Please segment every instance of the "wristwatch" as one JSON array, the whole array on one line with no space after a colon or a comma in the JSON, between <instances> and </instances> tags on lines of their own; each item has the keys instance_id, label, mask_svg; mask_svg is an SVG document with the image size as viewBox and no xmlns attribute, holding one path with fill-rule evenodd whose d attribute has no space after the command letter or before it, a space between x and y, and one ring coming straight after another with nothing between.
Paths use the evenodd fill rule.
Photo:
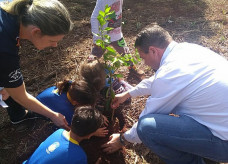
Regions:
<instances>
[{"instance_id":1,"label":"wristwatch","mask_svg":"<svg viewBox=\"0 0 228 164\"><path fill-rule=\"evenodd\" d=\"M124 134L125 133L120 133L120 138L119 136L120 142L123 146L127 145L128 141L125 139Z\"/></svg>"}]
</instances>

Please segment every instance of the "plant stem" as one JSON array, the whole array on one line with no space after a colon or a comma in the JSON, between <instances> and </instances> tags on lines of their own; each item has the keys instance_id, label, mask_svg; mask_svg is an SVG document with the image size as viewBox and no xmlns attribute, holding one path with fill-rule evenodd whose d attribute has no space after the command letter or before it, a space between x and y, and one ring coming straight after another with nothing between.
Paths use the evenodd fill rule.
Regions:
<instances>
[{"instance_id":1,"label":"plant stem","mask_svg":"<svg viewBox=\"0 0 228 164\"><path fill-rule=\"evenodd\" d=\"M114 113L114 109L111 108L112 98L111 93L113 90L112 83L112 79L113 75L111 70L110 73L110 100L111 104L110 102L110 107L112 111L111 112L111 122L113 122Z\"/></svg>"}]
</instances>

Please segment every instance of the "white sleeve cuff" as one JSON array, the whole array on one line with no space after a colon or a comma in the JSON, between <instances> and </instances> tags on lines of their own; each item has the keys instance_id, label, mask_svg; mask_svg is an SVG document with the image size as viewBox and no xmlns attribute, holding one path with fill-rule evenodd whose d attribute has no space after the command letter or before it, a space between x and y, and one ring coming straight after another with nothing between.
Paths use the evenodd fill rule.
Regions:
<instances>
[{"instance_id":1,"label":"white sleeve cuff","mask_svg":"<svg viewBox=\"0 0 228 164\"><path fill-rule=\"evenodd\" d=\"M130 129L124 133L124 137L128 142L135 143L142 143L142 142L139 138L137 132L137 126L138 122L136 122L131 129Z\"/></svg>"}]
</instances>

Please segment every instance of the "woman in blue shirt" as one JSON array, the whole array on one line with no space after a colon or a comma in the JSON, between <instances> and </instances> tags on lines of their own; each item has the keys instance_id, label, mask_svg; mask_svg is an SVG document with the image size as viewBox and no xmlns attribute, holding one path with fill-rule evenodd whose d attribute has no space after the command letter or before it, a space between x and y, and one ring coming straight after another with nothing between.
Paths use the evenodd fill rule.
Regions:
<instances>
[{"instance_id":1,"label":"woman in blue shirt","mask_svg":"<svg viewBox=\"0 0 228 164\"><path fill-rule=\"evenodd\" d=\"M0 7L0 80L0 94L3 94L3 100L7 100L9 94L16 102L17 102L26 108L48 117L58 126L68 129L70 129L63 115L53 111L41 103L31 95L27 93L20 67L20 58L18 54L20 43L20 39L25 39L30 41L37 49L41 50L47 47L56 47L58 42L72 29L72 24L69 13L62 3L57 0L15 0ZM15 111L17 116L20 120L27 119L32 117L27 110Z\"/></svg>"}]
</instances>

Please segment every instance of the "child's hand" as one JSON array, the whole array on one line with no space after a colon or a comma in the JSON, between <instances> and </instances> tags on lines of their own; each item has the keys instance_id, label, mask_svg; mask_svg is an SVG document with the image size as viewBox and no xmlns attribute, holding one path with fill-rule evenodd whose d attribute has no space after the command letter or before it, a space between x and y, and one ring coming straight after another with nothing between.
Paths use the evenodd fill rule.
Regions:
<instances>
[{"instance_id":1,"label":"child's hand","mask_svg":"<svg viewBox=\"0 0 228 164\"><path fill-rule=\"evenodd\" d=\"M108 133L108 131L106 127L101 128L97 129L95 133L94 132L94 136L101 137L105 137Z\"/></svg>"},{"instance_id":2,"label":"child's hand","mask_svg":"<svg viewBox=\"0 0 228 164\"><path fill-rule=\"evenodd\" d=\"M106 116L103 115L104 123L105 126L108 126L109 122Z\"/></svg>"}]
</instances>

